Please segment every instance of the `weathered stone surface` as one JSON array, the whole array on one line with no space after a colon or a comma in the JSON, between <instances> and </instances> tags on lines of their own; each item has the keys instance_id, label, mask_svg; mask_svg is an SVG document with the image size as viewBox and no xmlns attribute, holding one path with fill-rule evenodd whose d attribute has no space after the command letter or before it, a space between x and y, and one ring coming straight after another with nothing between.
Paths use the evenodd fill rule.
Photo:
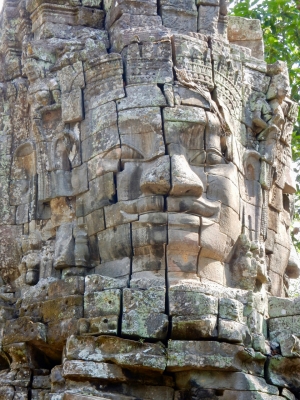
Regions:
<instances>
[{"instance_id":1,"label":"weathered stone surface","mask_svg":"<svg viewBox=\"0 0 300 400\"><path fill-rule=\"evenodd\" d=\"M171 41L167 39L164 39L156 42L145 42L145 44L138 45L137 43L130 44L127 48L123 50L122 54L124 58L125 64L126 84L149 83L161 84L173 81L171 49ZM156 23L161 21L159 17L148 17L148 21L153 23L153 27L158 24ZM139 25L141 23L144 18L145 17L139 16ZM145 30L145 34L149 34L149 30ZM131 20L136 20L136 18L130 17ZM141 47L141 51L139 50L139 46ZM159 35L159 30L156 35Z\"/></svg>"},{"instance_id":2,"label":"weathered stone surface","mask_svg":"<svg viewBox=\"0 0 300 400\"><path fill-rule=\"evenodd\" d=\"M282 60L268 66L263 59L262 31L259 21L228 16L228 2L222 0L5 0L0 20L0 57L2 65L0 76L0 318L0 399L64 400L109 399L115 400L158 399L294 399L299 394L298 363L299 355L300 301L287 299L289 280L300 276L299 261L291 243L290 232L295 184L292 174L291 138L299 107L292 101L287 66Z\"/></svg>"},{"instance_id":3,"label":"weathered stone surface","mask_svg":"<svg viewBox=\"0 0 300 400\"><path fill-rule=\"evenodd\" d=\"M93 180L89 183L90 190L87 192L77 197L76 202L76 216L79 217L85 216L98 209L102 208L107 205L113 202L113 198L115 194L115 188L113 176L113 173L109 173L98 177Z\"/></svg>"},{"instance_id":4,"label":"weathered stone surface","mask_svg":"<svg viewBox=\"0 0 300 400\"><path fill-rule=\"evenodd\" d=\"M67 343L66 350L66 357L70 360L79 360L101 362L112 362L124 368L134 369L138 367L147 370L164 372L166 364L166 357L163 345L159 344L143 343L119 338L115 338L107 336L101 336L97 338L93 337L79 337L71 336Z\"/></svg>"},{"instance_id":5,"label":"weathered stone surface","mask_svg":"<svg viewBox=\"0 0 300 400\"><path fill-rule=\"evenodd\" d=\"M176 289L169 292L169 307L171 315L203 315L210 314L214 315L218 314L218 299L212 296L208 296L204 294L196 292L190 291L181 291Z\"/></svg>"},{"instance_id":6,"label":"weathered stone surface","mask_svg":"<svg viewBox=\"0 0 300 400\"><path fill-rule=\"evenodd\" d=\"M126 257L121 259L102 263L99 265L95 267L95 273L98 274L108 277L113 278L117 278L126 279L128 282L130 271L130 258Z\"/></svg>"},{"instance_id":7,"label":"weathered stone surface","mask_svg":"<svg viewBox=\"0 0 300 400\"><path fill-rule=\"evenodd\" d=\"M287 388L292 390L292 391L296 390L297 391L299 387L299 358L286 358L278 355L271 358L267 365L267 375L269 380L272 384Z\"/></svg>"},{"instance_id":8,"label":"weathered stone surface","mask_svg":"<svg viewBox=\"0 0 300 400\"><path fill-rule=\"evenodd\" d=\"M39 342L46 342L47 333L45 325L39 322L34 323L27 317L23 317L16 320L8 321L7 322L4 329L3 345L5 346L9 345L13 343L28 342L38 343Z\"/></svg>"},{"instance_id":9,"label":"weathered stone surface","mask_svg":"<svg viewBox=\"0 0 300 400\"><path fill-rule=\"evenodd\" d=\"M151 312L145 313L140 313L134 310L127 312L122 315L122 335L127 337L138 338L150 339L163 340L166 338L168 329L168 319L167 315L160 313Z\"/></svg>"},{"instance_id":10,"label":"weathered stone surface","mask_svg":"<svg viewBox=\"0 0 300 400\"><path fill-rule=\"evenodd\" d=\"M98 242L101 262L104 262L131 256L132 252L131 243L131 232L129 224L124 224L117 227L110 228L98 234ZM116 242L113 241L116 240Z\"/></svg>"},{"instance_id":11,"label":"weathered stone surface","mask_svg":"<svg viewBox=\"0 0 300 400\"><path fill-rule=\"evenodd\" d=\"M199 372L182 372L176 374L176 382L179 387L184 387L187 380L192 380L198 384L202 389L233 390L240 391L241 396L243 391L252 391L262 393L266 393L272 395L278 395L279 391L276 387L266 383L266 382L263 378L240 372L230 372L208 371L203 371Z\"/></svg>"},{"instance_id":12,"label":"weathered stone surface","mask_svg":"<svg viewBox=\"0 0 300 400\"><path fill-rule=\"evenodd\" d=\"M100 363L80 361L74 361L65 361L63 369L63 376L66 378L77 378L79 377L97 379L114 382L120 382L125 381L125 377L122 372L121 368L115 365L106 363Z\"/></svg>"},{"instance_id":13,"label":"weathered stone surface","mask_svg":"<svg viewBox=\"0 0 300 400\"><path fill-rule=\"evenodd\" d=\"M92 274L85 277L85 294L87 294L97 292L108 289L122 289L126 287L128 283L126 278L116 279L96 274Z\"/></svg>"},{"instance_id":14,"label":"weathered stone surface","mask_svg":"<svg viewBox=\"0 0 300 400\"><path fill-rule=\"evenodd\" d=\"M185 33L190 32L197 32L197 18L198 14L196 10L189 10L180 8L177 6L174 7L166 5L161 5L160 10L160 14L162 18L163 25L168 28L170 28L176 31Z\"/></svg>"},{"instance_id":15,"label":"weathered stone surface","mask_svg":"<svg viewBox=\"0 0 300 400\"><path fill-rule=\"evenodd\" d=\"M43 320L46 322L68 318L81 318L83 313L83 297L79 295L73 295L62 298L45 301L42 306L42 310Z\"/></svg>"},{"instance_id":16,"label":"weathered stone surface","mask_svg":"<svg viewBox=\"0 0 300 400\"><path fill-rule=\"evenodd\" d=\"M263 37L261 28L259 20L254 20L229 16L228 27L228 40L232 43L245 47L250 48L252 56L264 60L264 48Z\"/></svg>"},{"instance_id":17,"label":"weathered stone surface","mask_svg":"<svg viewBox=\"0 0 300 400\"><path fill-rule=\"evenodd\" d=\"M171 371L183 371L192 369L207 370L240 371L248 374L251 370L257 375L263 375L263 366L266 358L260 355L256 357L254 352L251 354L246 351L242 346L225 343L221 343L208 341L170 341L168 347L168 358L167 369Z\"/></svg>"},{"instance_id":18,"label":"weathered stone surface","mask_svg":"<svg viewBox=\"0 0 300 400\"><path fill-rule=\"evenodd\" d=\"M160 313L165 313L165 290L161 290L156 288L152 288L147 290L123 289L123 314L134 310L140 313L147 313L151 312Z\"/></svg>"},{"instance_id":19,"label":"weathered stone surface","mask_svg":"<svg viewBox=\"0 0 300 400\"><path fill-rule=\"evenodd\" d=\"M196 340L200 338L209 338L217 336L217 315L203 315L199 316L195 315L182 315L172 317L172 327L171 338L175 340Z\"/></svg>"},{"instance_id":20,"label":"weathered stone surface","mask_svg":"<svg viewBox=\"0 0 300 400\"><path fill-rule=\"evenodd\" d=\"M218 323L218 338L222 340L225 340L231 343L242 343L244 342L249 344L251 341L250 335L247 326L236 321L230 321L219 318Z\"/></svg>"},{"instance_id":21,"label":"weathered stone surface","mask_svg":"<svg viewBox=\"0 0 300 400\"><path fill-rule=\"evenodd\" d=\"M72 295L83 295L85 290L85 286L84 279L83 277L75 276L73 277L67 277L63 280L58 280L53 282L49 284L48 291L48 298L66 297Z\"/></svg>"},{"instance_id":22,"label":"weathered stone surface","mask_svg":"<svg viewBox=\"0 0 300 400\"><path fill-rule=\"evenodd\" d=\"M242 392L227 390L229 391L224 391L224 395L223 398L226 399L241 399L245 400L249 399L250 400L254 399L269 400L278 400L282 397L279 396L266 394L254 391L248 391Z\"/></svg>"},{"instance_id":23,"label":"weathered stone surface","mask_svg":"<svg viewBox=\"0 0 300 400\"><path fill-rule=\"evenodd\" d=\"M107 290L85 294L84 299L84 318L90 318L97 317L107 315L119 315L121 310L120 309L120 295L121 293L119 289L107 289Z\"/></svg>"},{"instance_id":24,"label":"weathered stone surface","mask_svg":"<svg viewBox=\"0 0 300 400\"><path fill-rule=\"evenodd\" d=\"M274 297L270 297L268 302L269 306L269 314L270 318L282 317L286 316L299 315L300 313L300 302L298 298L291 299L287 299Z\"/></svg>"},{"instance_id":25,"label":"weathered stone surface","mask_svg":"<svg viewBox=\"0 0 300 400\"><path fill-rule=\"evenodd\" d=\"M137 84L135 85L130 85L126 86L125 90L127 96L123 99L117 100L117 105L118 111L122 111L128 109L140 107L140 108L147 107L167 106L166 100L163 94L157 85L153 84Z\"/></svg>"}]
</instances>

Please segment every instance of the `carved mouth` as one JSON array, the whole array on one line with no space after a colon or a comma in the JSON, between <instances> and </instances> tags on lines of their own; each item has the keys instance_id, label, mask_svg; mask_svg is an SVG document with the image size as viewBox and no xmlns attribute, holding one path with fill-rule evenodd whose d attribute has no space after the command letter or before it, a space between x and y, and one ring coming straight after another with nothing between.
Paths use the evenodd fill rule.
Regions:
<instances>
[{"instance_id":1,"label":"carved mouth","mask_svg":"<svg viewBox=\"0 0 300 400\"><path fill-rule=\"evenodd\" d=\"M190 280L201 283L197 275L200 252L200 240L202 224L206 230L210 227L214 230L220 217L221 203L217 201L213 202L206 199L206 195L196 199L196 197L147 196L135 200L123 201L104 207L106 229L98 233L98 241L101 263L96 269L96 273L110 276L111 271L119 271L125 276L130 274L132 287L146 288L150 286L165 286L167 277L177 281ZM223 259L225 251L223 252L216 261ZM114 278L122 276L113 275Z\"/></svg>"}]
</instances>

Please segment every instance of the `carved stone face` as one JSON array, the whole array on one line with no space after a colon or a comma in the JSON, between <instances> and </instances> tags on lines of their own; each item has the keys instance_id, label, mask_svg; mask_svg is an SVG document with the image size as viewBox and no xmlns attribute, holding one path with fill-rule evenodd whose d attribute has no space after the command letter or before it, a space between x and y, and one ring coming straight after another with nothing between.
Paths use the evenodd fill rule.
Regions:
<instances>
[{"instance_id":1,"label":"carved stone face","mask_svg":"<svg viewBox=\"0 0 300 400\"><path fill-rule=\"evenodd\" d=\"M174 33L172 40L167 39L156 44L132 43L122 54L125 60L126 82L126 97L117 101L117 115L121 152L120 159L121 169L116 175L115 197L109 199L114 204L104 207L106 228L97 234L101 263L96 269L100 274L107 269L111 262L119 263L121 271L129 273L131 264L131 284L137 287L165 285L165 275L170 285L187 284L200 285L210 283L239 288L257 290L270 283L270 274L277 282L273 288L278 294L284 287L277 283L284 277L288 262L290 243L286 229L289 224L289 197L294 190L290 177L289 148L284 136L292 117L294 103L280 94L290 91L284 70L272 72L272 66L268 69L258 60L250 68L234 47L230 49L223 43L223 55L219 52L220 42L213 40L209 44L203 35L194 38ZM142 71L144 58L155 52L165 56L147 66L150 71ZM105 166L110 153L118 143L113 141L101 160ZM162 76L160 85L151 83L151 67L156 80ZM174 84L168 65L175 62ZM277 250L286 255L279 259L276 255ZM147 78L137 75L145 72ZM272 85L278 88L272 92Z\"/></svg>"},{"instance_id":2,"label":"carved stone face","mask_svg":"<svg viewBox=\"0 0 300 400\"><path fill-rule=\"evenodd\" d=\"M107 25L111 39L111 54L94 53L94 37L89 39L87 50L78 45L78 32L70 30L70 40L65 43L62 35L57 50L53 42L48 48L33 42L28 44L31 59L24 55L24 71L30 82L28 92L34 94L31 100L31 111L38 109L30 120L38 155L37 214L30 216L36 221L50 219L45 238L54 236L50 232L56 231L56 248L53 263L72 274L72 267L82 267L75 262L75 231L78 226L87 231L91 262L85 264L100 274L114 278L131 277L131 287L143 288L154 286L218 284L225 287L259 290L271 282L273 293L283 294L283 280L286 270L291 277L298 275L296 267L288 266L290 243L289 233L291 196L295 191L291 176L290 137L295 116L295 105L289 98L290 89L285 65L281 62L268 67L261 59L261 43L246 41L254 56L241 40L246 40L243 29L234 22L229 27L229 44L226 40L227 2L223 1L214 10L216 16L206 14L207 7L200 4L197 34L181 14L177 29L169 18L169 9L161 8L165 28L160 26L155 42L144 36L142 26L134 28L137 22L125 13L122 5L106 3ZM61 207L60 218L50 216L58 213L53 204L57 198L61 205L72 199L72 221L65 218L71 212ZM37 35L60 35L54 26L47 25L37 28ZM194 20L195 5L187 13L190 21ZM68 246L61 245L60 235L67 240ZM21 199L15 199L19 209L23 203ZM65 146L70 137L72 144Z\"/></svg>"}]
</instances>

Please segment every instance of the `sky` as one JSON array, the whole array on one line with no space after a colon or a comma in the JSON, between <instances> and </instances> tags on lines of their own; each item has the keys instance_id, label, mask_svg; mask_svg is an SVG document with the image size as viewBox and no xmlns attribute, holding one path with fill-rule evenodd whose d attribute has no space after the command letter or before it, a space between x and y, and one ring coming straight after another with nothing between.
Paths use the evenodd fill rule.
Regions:
<instances>
[{"instance_id":1,"label":"sky","mask_svg":"<svg viewBox=\"0 0 300 400\"><path fill-rule=\"evenodd\" d=\"M2 10L3 5L3 1L5 0L0 0L0 10Z\"/></svg>"}]
</instances>

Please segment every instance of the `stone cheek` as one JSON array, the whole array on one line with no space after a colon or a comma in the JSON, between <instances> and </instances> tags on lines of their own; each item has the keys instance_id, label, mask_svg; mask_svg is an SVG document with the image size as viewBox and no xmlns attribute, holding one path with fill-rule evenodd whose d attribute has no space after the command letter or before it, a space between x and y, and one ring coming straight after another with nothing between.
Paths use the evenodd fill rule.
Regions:
<instances>
[{"instance_id":1,"label":"stone cheek","mask_svg":"<svg viewBox=\"0 0 300 400\"><path fill-rule=\"evenodd\" d=\"M226 0L28 0L6 0L1 17L0 130L0 343L0 400L63 400L114 399L122 400L257 399L274 400L299 398L300 308L298 299L285 299L289 278L298 278L300 269L290 239L292 196L296 190L291 171L291 136L299 107L291 100L287 69L283 61L268 65L263 61L262 33L259 21L227 16Z\"/></svg>"}]
</instances>

